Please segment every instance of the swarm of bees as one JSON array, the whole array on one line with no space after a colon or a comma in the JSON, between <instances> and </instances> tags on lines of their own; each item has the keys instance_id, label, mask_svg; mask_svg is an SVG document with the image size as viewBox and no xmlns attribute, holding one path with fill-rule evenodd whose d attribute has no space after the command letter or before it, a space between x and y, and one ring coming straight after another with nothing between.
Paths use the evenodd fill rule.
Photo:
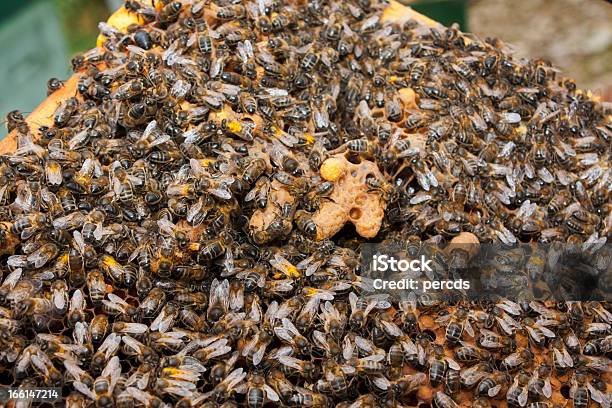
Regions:
<instances>
[{"instance_id":1,"label":"swarm of bees","mask_svg":"<svg viewBox=\"0 0 612 408\"><path fill-rule=\"evenodd\" d=\"M560 256L572 256L571 247L592 252L583 270L599 297L609 295L612 284L608 239L612 234L610 108L579 89L544 60L515 60L509 47L496 39L482 40L453 28L430 28L413 20L400 24L381 19L386 3L373 0L286 2L279 0L235 1L162 0L152 3L127 0L124 8L143 22L123 31L101 22L104 44L71 60L78 78L77 93L57 106L50 126L33 127L17 110L7 115L8 130L17 132L17 150L0 161L0 385L61 387L64 398L58 407L138 407L295 406L318 407L525 407L534 408L611 406L612 305L604 299L555 301L544 288L561 275L567 296L578 276L553 268ZM349 226L330 239L315 240L317 228L311 217L335 186L322 180L318 171L324 159L341 150L352 163L370 159L385 178L368 177L367 188L380 193L387 205L383 224L374 242L400 242L409 253L426 241L441 246L465 231L498 248L494 271L482 267L481 285L506 285L517 289L516 299L495 298L474 302L457 296L409 297L399 301L370 291L359 260L361 239ZM261 232L248 229L253 212L273 207L275 216ZM439 252L435 259L459 274L465 254ZM417 109L405 109L400 92L408 87L416 93ZM539 287L540 299L519 296L526 286ZM520 270L503 266L516 255L525 259ZM275 187L291 198L281 203L269 198ZM63 82L54 78L47 83L50 94L62 88ZM540 244L526 252L524 243Z\"/></svg>"}]
</instances>

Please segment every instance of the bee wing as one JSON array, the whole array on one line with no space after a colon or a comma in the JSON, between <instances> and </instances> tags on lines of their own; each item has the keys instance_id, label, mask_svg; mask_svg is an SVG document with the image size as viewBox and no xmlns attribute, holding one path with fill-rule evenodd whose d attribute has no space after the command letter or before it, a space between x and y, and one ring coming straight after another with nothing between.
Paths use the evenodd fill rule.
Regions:
<instances>
[{"instance_id":1,"label":"bee wing","mask_svg":"<svg viewBox=\"0 0 612 408\"><path fill-rule=\"evenodd\" d=\"M526 387L525 386L517 398L517 402L518 401L520 406L523 407L527 404L528 398L528 388Z\"/></svg>"},{"instance_id":2,"label":"bee wing","mask_svg":"<svg viewBox=\"0 0 612 408\"><path fill-rule=\"evenodd\" d=\"M354 286L354 282L338 281L332 283L331 284L328 288L330 291L335 292L341 292L349 289Z\"/></svg>"},{"instance_id":3,"label":"bee wing","mask_svg":"<svg viewBox=\"0 0 612 408\"><path fill-rule=\"evenodd\" d=\"M414 355L418 354L419 350L415 344L410 338L406 337L400 341L400 345L401 344L403 349L407 354Z\"/></svg>"},{"instance_id":4,"label":"bee wing","mask_svg":"<svg viewBox=\"0 0 612 408\"><path fill-rule=\"evenodd\" d=\"M277 360L279 356L284 356L282 355L288 356L292 355L294 353L293 348L292 346L285 346L278 348L269 354L268 358L275 360Z\"/></svg>"},{"instance_id":5,"label":"bee wing","mask_svg":"<svg viewBox=\"0 0 612 408\"><path fill-rule=\"evenodd\" d=\"M211 188L207 189L208 192L217 197L226 200L228 200L232 198L232 194L228 187L226 183L221 183L215 188Z\"/></svg>"},{"instance_id":6,"label":"bee wing","mask_svg":"<svg viewBox=\"0 0 612 408\"><path fill-rule=\"evenodd\" d=\"M554 338L556 337L556 335L553 331L542 325L538 324L536 325L545 337Z\"/></svg>"},{"instance_id":7,"label":"bee wing","mask_svg":"<svg viewBox=\"0 0 612 408\"><path fill-rule=\"evenodd\" d=\"M116 333L111 333L104 341L100 346L98 350L105 353L105 358L107 359L118 350L122 340L122 337ZM138 352L140 349L139 347L133 349ZM127 346L129 342L125 342ZM129 338L135 341L135 339ZM128 336L122 336L125 337L130 337Z\"/></svg>"},{"instance_id":8,"label":"bee wing","mask_svg":"<svg viewBox=\"0 0 612 408\"><path fill-rule=\"evenodd\" d=\"M276 301L272 301L268 306L264 315L263 318L264 321L271 322L275 319L281 319L286 316L284 315L280 317L278 316L280 311L278 303ZM261 310L259 303L258 302L257 307ZM260 317L261 316L261 312L259 312Z\"/></svg>"},{"instance_id":9,"label":"bee wing","mask_svg":"<svg viewBox=\"0 0 612 408\"><path fill-rule=\"evenodd\" d=\"M467 334L471 337L473 338L475 337L475 333L473 328L469 321L467 319L464 324L464 329Z\"/></svg>"},{"instance_id":10,"label":"bee wing","mask_svg":"<svg viewBox=\"0 0 612 408\"><path fill-rule=\"evenodd\" d=\"M89 133L88 129L83 130L77 133L69 140L67 144L70 149L74 150L81 146L87 141L89 137Z\"/></svg>"},{"instance_id":11,"label":"bee wing","mask_svg":"<svg viewBox=\"0 0 612 408\"><path fill-rule=\"evenodd\" d=\"M559 365L565 366L565 359L563 354L559 349L555 348L553 348L553 352L556 359ZM573 365L573 360L572 363Z\"/></svg>"},{"instance_id":12,"label":"bee wing","mask_svg":"<svg viewBox=\"0 0 612 408\"><path fill-rule=\"evenodd\" d=\"M501 242L507 245L511 245L516 243L518 241L517 240L513 233L506 228L502 225L499 226L500 229L494 231L498 237Z\"/></svg>"},{"instance_id":13,"label":"bee wing","mask_svg":"<svg viewBox=\"0 0 612 408\"><path fill-rule=\"evenodd\" d=\"M370 342L371 341L360 336L355 336L355 345L360 349L368 353L373 351L374 349L373 344Z\"/></svg>"},{"instance_id":14,"label":"bee wing","mask_svg":"<svg viewBox=\"0 0 612 408\"><path fill-rule=\"evenodd\" d=\"M270 401L277 402L281 399L280 398L278 394L267 384L263 384L265 385L263 387L267 397Z\"/></svg>"},{"instance_id":15,"label":"bee wing","mask_svg":"<svg viewBox=\"0 0 612 408\"><path fill-rule=\"evenodd\" d=\"M415 311L416 310L417 302L416 293L412 292L411 291L408 295L407 299L405 300L400 301L399 306L400 310L405 313L411 313Z\"/></svg>"},{"instance_id":16,"label":"bee wing","mask_svg":"<svg viewBox=\"0 0 612 408\"><path fill-rule=\"evenodd\" d=\"M349 301L352 313L358 310L357 307L357 303L358 299L357 295L353 292L350 292L349 295Z\"/></svg>"},{"instance_id":17,"label":"bee wing","mask_svg":"<svg viewBox=\"0 0 612 408\"><path fill-rule=\"evenodd\" d=\"M243 64L247 63L249 59L249 57L245 48L246 48L242 42L239 42L236 47L236 49L238 53L238 55L242 61Z\"/></svg>"},{"instance_id":18,"label":"bee wing","mask_svg":"<svg viewBox=\"0 0 612 408\"><path fill-rule=\"evenodd\" d=\"M385 355L383 354L372 354L374 355L366 356L360 360L367 361L379 362L385 359Z\"/></svg>"},{"instance_id":19,"label":"bee wing","mask_svg":"<svg viewBox=\"0 0 612 408\"><path fill-rule=\"evenodd\" d=\"M282 319L282 324L284 328L285 328L291 333L294 335L300 335L300 333L298 329L296 327L289 319L285 318Z\"/></svg>"},{"instance_id":20,"label":"bee wing","mask_svg":"<svg viewBox=\"0 0 612 408\"><path fill-rule=\"evenodd\" d=\"M535 329L529 326L525 326L525 327L528 332L530 336L534 341L538 343L542 341L542 339Z\"/></svg>"},{"instance_id":21,"label":"bee wing","mask_svg":"<svg viewBox=\"0 0 612 408\"><path fill-rule=\"evenodd\" d=\"M10 255L7 261L7 265L12 267L16 267L21 270L21 267L25 267L28 265L27 262L27 256L25 255ZM9 293L9 298L13 298L14 294Z\"/></svg>"},{"instance_id":22,"label":"bee wing","mask_svg":"<svg viewBox=\"0 0 612 408\"><path fill-rule=\"evenodd\" d=\"M327 340L326 342L325 335L321 332L322 331L314 330L312 334L312 338L315 345L318 347L322 349L326 349L327 345Z\"/></svg>"},{"instance_id":23,"label":"bee wing","mask_svg":"<svg viewBox=\"0 0 612 408\"><path fill-rule=\"evenodd\" d=\"M72 360L67 359L63 361L63 364L66 369L68 374L71 375L74 380L78 381L86 372L82 369Z\"/></svg>"},{"instance_id":24,"label":"bee wing","mask_svg":"<svg viewBox=\"0 0 612 408\"><path fill-rule=\"evenodd\" d=\"M195 389L195 384L185 381L171 380L167 380L172 386L163 387L163 391L168 394L180 397L190 398L194 394L189 389Z\"/></svg>"},{"instance_id":25,"label":"bee wing","mask_svg":"<svg viewBox=\"0 0 612 408\"><path fill-rule=\"evenodd\" d=\"M274 332L277 336L280 339L287 342L292 342L292 336L290 332L287 328L283 327L278 327L278 326L274 328Z\"/></svg>"},{"instance_id":26,"label":"bee wing","mask_svg":"<svg viewBox=\"0 0 612 408\"><path fill-rule=\"evenodd\" d=\"M502 120L507 123L511 124L518 123L521 121L521 117L518 113L512 112L506 112L502 113Z\"/></svg>"},{"instance_id":27,"label":"bee wing","mask_svg":"<svg viewBox=\"0 0 612 408\"><path fill-rule=\"evenodd\" d=\"M209 304L214 304L220 302L227 301L229 297L229 282L227 279L221 282L215 278L211 284L209 295Z\"/></svg>"},{"instance_id":28,"label":"bee wing","mask_svg":"<svg viewBox=\"0 0 612 408\"><path fill-rule=\"evenodd\" d=\"M437 187L439 184L437 179L434 173L428 168L427 168L425 173L429 181L429 184L434 187Z\"/></svg>"},{"instance_id":29,"label":"bee wing","mask_svg":"<svg viewBox=\"0 0 612 408\"><path fill-rule=\"evenodd\" d=\"M125 323L125 328L121 330L123 333L136 334L142 334L146 332L148 328L149 327L145 324L141 323Z\"/></svg>"},{"instance_id":30,"label":"bee wing","mask_svg":"<svg viewBox=\"0 0 612 408\"><path fill-rule=\"evenodd\" d=\"M321 266L323 265L324 261L321 260L317 260L308 265L308 266L305 271L305 276L311 276L318 271Z\"/></svg>"},{"instance_id":31,"label":"bee wing","mask_svg":"<svg viewBox=\"0 0 612 408\"><path fill-rule=\"evenodd\" d=\"M39 354L31 356L31 361L32 365L36 367L39 370L44 373L45 377L49 374L47 366L45 362L39 355L40 353Z\"/></svg>"},{"instance_id":32,"label":"bee wing","mask_svg":"<svg viewBox=\"0 0 612 408\"><path fill-rule=\"evenodd\" d=\"M288 367L290 367L297 370L300 370L300 363L299 365L300 360L296 359L295 357L287 356L280 356L278 359L279 362L284 365Z\"/></svg>"},{"instance_id":33,"label":"bee wing","mask_svg":"<svg viewBox=\"0 0 612 408\"><path fill-rule=\"evenodd\" d=\"M417 345L418 355L418 360L420 365L425 365L427 358L426 350L419 344Z\"/></svg>"},{"instance_id":34,"label":"bee wing","mask_svg":"<svg viewBox=\"0 0 612 408\"><path fill-rule=\"evenodd\" d=\"M612 313L611 313L602 306L601 305L598 307L594 308L594 310L599 317L605 322L609 324L612 324Z\"/></svg>"},{"instance_id":35,"label":"bee wing","mask_svg":"<svg viewBox=\"0 0 612 408\"><path fill-rule=\"evenodd\" d=\"M489 389L487 393L489 397L493 398L494 397L498 394L501 389L502 386L499 384Z\"/></svg>"},{"instance_id":36,"label":"bee wing","mask_svg":"<svg viewBox=\"0 0 612 408\"><path fill-rule=\"evenodd\" d=\"M60 166L57 162L48 163L46 167L46 174L47 180L49 184L57 186L61 184L63 180ZM2 198L3 194L2 188L0 190L0 199ZM7 186L4 186L3 189L6 189Z\"/></svg>"},{"instance_id":37,"label":"bee wing","mask_svg":"<svg viewBox=\"0 0 612 408\"><path fill-rule=\"evenodd\" d=\"M244 306L244 292L243 287L240 287L239 290L233 291L230 292L229 305L230 309L234 311L238 311L242 309Z\"/></svg>"},{"instance_id":38,"label":"bee wing","mask_svg":"<svg viewBox=\"0 0 612 408\"><path fill-rule=\"evenodd\" d=\"M82 394L94 401L97 399L95 394L83 383L80 381L75 381L73 384L74 388Z\"/></svg>"},{"instance_id":39,"label":"bee wing","mask_svg":"<svg viewBox=\"0 0 612 408\"><path fill-rule=\"evenodd\" d=\"M261 344L258 349L257 349L253 355L253 363L254 365L258 365L263 359L267 345L265 344Z\"/></svg>"},{"instance_id":40,"label":"bee wing","mask_svg":"<svg viewBox=\"0 0 612 408\"><path fill-rule=\"evenodd\" d=\"M530 217L533 213L535 209L536 206L537 208L537 203L531 203L530 200L525 200L521 205L517 212L516 216L519 218Z\"/></svg>"},{"instance_id":41,"label":"bee wing","mask_svg":"<svg viewBox=\"0 0 612 408\"><path fill-rule=\"evenodd\" d=\"M173 85L169 93L174 97L178 99L183 98L191 89L192 85L188 82L184 80L177 80ZM169 135L163 135L152 143L150 147L153 147L165 143L171 139Z\"/></svg>"},{"instance_id":42,"label":"bee wing","mask_svg":"<svg viewBox=\"0 0 612 408\"><path fill-rule=\"evenodd\" d=\"M226 384L228 390L232 389L246 377L247 373L245 372L244 372L243 368L237 368L232 371L223 381L224 384Z\"/></svg>"},{"instance_id":43,"label":"bee wing","mask_svg":"<svg viewBox=\"0 0 612 408\"><path fill-rule=\"evenodd\" d=\"M387 390L391 385L390 381L385 377L383 376L377 376L372 379L373 384L381 390Z\"/></svg>"},{"instance_id":44,"label":"bee wing","mask_svg":"<svg viewBox=\"0 0 612 408\"><path fill-rule=\"evenodd\" d=\"M566 349L563 349L563 360L568 367L573 367L574 365L573 359Z\"/></svg>"},{"instance_id":45,"label":"bee wing","mask_svg":"<svg viewBox=\"0 0 612 408\"><path fill-rule=\"evenodd\" d=\"M364 311L364 317L366 317L377 305L378 304L378 300L374 299L370 299Z\"/></svg>"},{"instance_id":46,"label":"bee wing","mask_svg":"<svg viewBox=\"0 0 612 408\"><path fill-rule=\"evenodd\" d=\"M474 369L469 369L461 372L460 376L462 380L465 385L470 386L475 384L483 378L489 374L478 370L477 366L474 367ZM510 391L507 392L510 393Z\"/></svg>"},{"instance_id":47,"label":"bee wing","mask_svg":"<svg viewBox=\"0 0 612 408\"><path fill-rule=\"evenodd\" d=\"M112 303L119 304L123 306L129 306L129 304L123 299L115 294L111 292L112 293L108 293L107 295L109 299Z\"/></svg>"},{"instance_id":48,"label":"bee wing","mask_svg":"<svg viewBox=\"0 0 612 408\"><path fill-rule=\"evenodd\" d=\"M349 360L352 356L354 352L355 345L351 342L350 338L347 335L343 341L343 347L342 351L343 357L345 360Z\"/></svg>"},{"instance_id":49,"label":"bee wing","mask_svg":"<svg viewBox=\"0 0 612 408\"><path fill-rule=\"evenodd\" d=\"M542 388L543 395L547 398L551 398L552 394L552 390L551 383L549 378L548 378L544 381L544 385Z\"/></svg>"},{"instance_id":50,"label":"bee wing","mask_svg":"<svg viewBox=\"0 0 612 408\"><path fill-rule=\"evenodd\" d=\"M312 296L311 300L312 299L316 299L318 301L314 306L315 310L318 306L320 301L322 300L326 300L330 301L334 299L335 293L335 292L329 290L321 289L315 289L310 292L312 293L307 296Z\"/></svg>"},{"instance_id":51,"label":"bee wing","mask_svg":"<svg viewBox=\"0 0 612 408\"><path fill-rule=\"evenodd\" d=\"M260 189L260 187L256 186L250 190L245 196L244 200L245 202L249 202L255 199L255 198L258 194Z\"/></svg>"},{"instance_id":52,"label":"bee wing","mask_svg":"<svg viewBox=\"0 0 612 408\"><path fill-rule=\"evenodd\" d=\"M176 231L176 225L166 218L164 217L165 218L160 218L157 222L158 227L161 233L163 233L169 236L173 236L175 229Z\"/></svg>"},{"instance_id":53,"label":"bee wing","mask_svg":"<svg viewBox=\"0 0 612 408\"><path fill-rule=\"evenodd\" d=\"M270 265L274 268L285 274L288 277L296 277L294 276L297 272L296 267L292 264L280 254L275 254L273 259L269 260Z\"/></svg>"},{"instance_id":54,"label":"bee wing","mask_svg":"<svg viewBox=\"0 0 612 408\"><path fill-rule=\"evenodd\" d=\"M394 323L383 320L381 322L384 328L386 333L390 335L395 337L399 337L403 335L404 334L400 328Z\"/></svg>"},{"instance_id":55,"label":"bee wing","mask_svg":"<svg viewBox=\"0 0 612 408\"><path fill-rule=\"evenodd\" d=\"M84 298L82 293L80 289L77 289L73 294L70 304L70 310L73 311L82 309L84 306Z\"/></svg>"},{"instance_id":56,"label":"bee wing","mask_svg":"<svg viewBox=\"0 0 612 408\"><path fill-rule=\"evenodd\" d=\"M540 303L535 301L533 301L529 303L529 307L533 310L541 315L548 316L550 316L551 312L550 310Z\"/></svg>"},{"instance_id":57,"label":"bee wing","mask_svg":"<svg viewBox=\"0 0 612 408\"><path fill-rule=\"evenodd\" d=\"M448 313L450 314L442 315L435 319L435 323L443 325L447 323L451 320L452 316L452 314Z\"/></svg>"},{"instance_id":58,"label":"bee wing","mask_svg":"<svg viewBox=\"0 0 612 408\"><path fill-rule=\"evenodd\" d=\"M13 289L18 282L21 278L23 272L22 268L16 268L6 276L2 284L1 288L6 288Z\"/></svg>"},{"instance_id":59,"label":"bee wing","mask_svg":"<svg viewBox=\"0 0 612 408\"><path fill-rule=\"evenodd\" d=\"M587 382L587 387L589 391L591 398L594 401L600 404L604 403L605 398L607 400L606 396L604 396L602 392L595 388L593 386L590 382ZM609 400L608 402L609 405Z\"/></svg>"},{"instance_id":60,"label":"bee wing","mask_svg":"<svg viewBox=\"0 0 612 408\"><path fill-rule=\"evenodd\" d=\"M513 333L513 326L507 323L506 320L498 316L495 316L496 321L497 321L504 332L508 335L512 335Z\"/></svg>"},{"instance_id":61,"label":"bee wing","mask_svg":"<svg viewBox=\"0 0 612 408\"><path fill-rule=\"evenodd\" d=\"M590 333L600 331L606 331L610 330L610 324L606 323L590 323L587 328L586 331Z\"/></svg>"},{"instance_id":62,"label":"bee wing","mask_svg":"<svg viewBox=\"0 0 612 408\"><path fill-rule=\"evenodd\" d=\"M518 380L516 377L512 384L509 388L507 393L508 395L513 393L518 387Z\"/></svg>"},{"instance_id":63,"label":"bee wing","mask_svg":"<svg viewBox=\"0 0 612 408\"><path fill-rule=\"evenodd\" d=\"M101 375L109 378L110 384L109 391L112 392L121 374L121 368L120 361L118 356L115 356L110 359L105 367L102 372Z\"/></svg>"},{"instance_id":64,"label":"bee wing","mask_svg":"<svg viewBox=\"0 0 612 408\"><path fill-rule=\"evenodd\" d=\"M20 353L20 354L17 361L16 360L15 368L20 371L24 371L28 368L31 363L31 353L27 349Z\"/></svg>"},{"instance_id":65,"label":"bee wing","mask_svg":"<svg viewBox=\"0 0 612 408\"><path fill-rule=\"evenodd\" d=\"M73 337L77 345L82 345L84 344L86 340L91 340L89 334L88 327L87 323L79 322L77 322L74 329L73 333Z\"/></svg>"},{"instance_id":66,"label":"bee wing","mask_svg":"<svg viewBox=\"0 0 612 408\"><path fill-rule=\"evenodd\" d=\"M84 240L80 231L73 231L73 240L76 245L76 249L77 249L82 253L84 252L86 245Z\"/></svg>"},{"instance_id":67,"label":"bee wing","mask_svg":"<svg viewBox=\"0 0 612 408\"><path fill-rule=\"evenodd\" d=\"M445 357L445 359L447 362L449 367L454 370L460 370L461 368L461 366L453 359L449 357Z\"/></svg>"},{"instance_id":68,"label":"bee wing","mask_svg":"<svg viewBox=\"0 0 612 408\"><path fill-rule=\"evenodd\" d=\"M54 291L52 296L54 305L58 310L62 310L66 307L67 299L67 292L57 291L58 290Z\"/></svg>"}]
</instances>

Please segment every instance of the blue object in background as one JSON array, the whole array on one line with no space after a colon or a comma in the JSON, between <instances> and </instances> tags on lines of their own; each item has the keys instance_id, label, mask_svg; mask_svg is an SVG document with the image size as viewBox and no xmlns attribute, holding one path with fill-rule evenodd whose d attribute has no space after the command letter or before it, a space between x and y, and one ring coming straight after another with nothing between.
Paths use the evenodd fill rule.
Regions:
<instances>
[{"instance_id":1,"label":"blue object in background","mask_svg":"<svg viewBox=\"0 0 612 408\"><path fill-rule=\"evenodd\" d=\"M8 18L4 19L0 22L0 53L2 60L0 67L0 117L4 120L6 114L12 110L17 109L27 113L31 111L46 98L46 84L49 78L54 76L64 80L71 75L68 51L57 13L52 0L31 2L25 7L21 7ZM0 131L0 139L6 135L6 129L4 125Z\"/></svg>"}]
</instances>

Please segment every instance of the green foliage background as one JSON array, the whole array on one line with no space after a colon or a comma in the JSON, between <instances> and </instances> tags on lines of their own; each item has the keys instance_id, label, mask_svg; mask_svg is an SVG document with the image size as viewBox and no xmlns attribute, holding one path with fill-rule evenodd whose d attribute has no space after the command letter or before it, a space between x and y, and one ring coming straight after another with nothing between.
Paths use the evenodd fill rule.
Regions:
<instances>
[{"instance_id":1,"label":"green foliage background","mask_svg":"<svg viewBox=\"0 0 612 408\"><path fill-rule=\"evenodd\" d=\"M53 0L58 11L58 15L62 21L62 26L70 53L72 54L92 48L95 44L98 33L98 22L106 20L110 14L106 4L103 0Z\"/></svg>"}]
</instances>

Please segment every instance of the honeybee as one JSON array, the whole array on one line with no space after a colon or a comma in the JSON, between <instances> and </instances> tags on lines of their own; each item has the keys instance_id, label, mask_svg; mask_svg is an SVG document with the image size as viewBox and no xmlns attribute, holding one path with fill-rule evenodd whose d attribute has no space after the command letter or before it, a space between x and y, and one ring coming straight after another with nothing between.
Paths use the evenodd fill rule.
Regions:
<instances>
[{"instance_id":1,"label":"honeybee","mask_svg":"<svg viewBox=\"0 0 612 408\"><path fill-rule=\"evenodd\" d=\"M455 314L447 314L436 319L436 322L440 324L447 323L445 336L447 341L452 344L458 343L462 338L463 333L465 330L469 336L474 337L475 333L469 321L469 309L463 305L458 305L454 313Z\"/></svg>"},{"instance_id":2,"label":"honeybee","mask_svg":"<svg viewBox=\"0 0 612 408\"><path fill-rule=\"evenodd\" d=\"M103 311L112 316L132 320L135 318L138 312L137 308L133 306L128 303L122 298L112 293L107 294L108 299L102 300L102 307Z\"/></svg>"},{"instance_id":3,"label":"honeybee","mask_svg":"<svg viewBox=\"0 0 612 408\"><path fill-rule=\"evenodd\" d=\"M501 350L509 350L512 352L515 347L515 343L509 338L504 336L501 336L496 333L486 329L482 328L480 330L480 334L477 338L478 345L486 349Z\"/></svg>"},{"instance_id":4,"label":"honeybee","mask_svg":"<svg viewBox=\"0 0 612 408\"><path fill-rule=\"evenodd\" d=\"M72 97L67 99L58 106L54 114L54 125L59 128L65 127L69 121L76 112L79 104L76 98Z\"/></svg>"},{"instance_id":5,"label":"honeybee","mask_svg":"<svg viewBox=\"0 0 612 408\"><path fill-rule=\"evenodd\" d=\"M281 369L287 373L297 375L303 378L308 380L312 380L316 379L320 368L310 361L303 360L290 356L283 355L279 357L278 361L281 365Z\"/></svg>"},{"instance_id":6,"label":"honeybee","mask_svg":"<svg viewBox=\"0 0 612 408\"><path fill-rule=\"evenodd\" d=\"M322 408L328 405L329 401L327 397L323 394L315 392L303 387L296 386L293 395L289 399L289 404L300 406Z\"/></svg>"},{"instance_id":7,"label":"honeybee","mask_svg":"<svg viewBox=\"0 0 612 408\"><path fill-rule=\"evenodd\" d=\"M526 348L521 348L507 356L502 360L501 365L502 368L508 371L512 371L528 365L533 361L534 355L530 349Z\"/></svg>"},{"instance_id":8,"label":"honeybee","mask_svg":"<svg viewBox=\"0 0 612 408\"><path fill-rule=\"evenodd\" d=\"M114 356L107 363L99 377L95 379L92 390L85 384L79 381L75 381L73 384L76 390L96 402L96 405L103 407L112 406L114 405L113 391L121 372L119 357Z\"/></svg>"},{"instance_id":9,"label":"honeybee","mask_svg":"<svg viewBox=\"0 0 612 408\"><path fill-rule=\"evenodd\" d=\"M54 387L61 386L63 379L62 375L50 359L45 353L38 349L37 353L31 355L30 360L31 360L31 364L34 369L42 378L45 385Z\"/></svg>"},{"instance_id":10,"label":"honeybee","mask_svg":"<svg viewBox=\"0 0 612 408\"><path fill-rule=\"evenodd\" d=\"M86 302L84 297L80 289L76 289L70 300L70 304L68 310L68 322L73 325L76 325L77 322L82 322L86 321L86 314L85 310L86 306ZM90 291L90 297L92 292Z\"/></svg>"},{"instance_id":11,"label":"honeybee","mask_svg":"<svg viewBox=\"0 0 612 408\"><path fill-rule=\"evenodd\" d=\"M437 391L433 398L434 405L437 407L442 408L457 408L459 405L449 396L443 392L441 391Z\"/></svg>"},{"instance_id":12,"label":"honeybee","mask_svg":"<svg viewBox=\"0 0 612 408\"><path fill-rule=\"evenodd\" d=\"M123 336L119 336L119 344L117 344L117 348L123 341L123 347L121 347L122 353L128 356L135 357L138 362L151 364L155 366L159 364L160 357L154 349L140 342L128 334L124 334ZM129 326L134 328L138 331L142 331L142 328L138 328L141 326ZM114 349L116 340L111 343L112 348L110 350ZM108 356L108 351L104 356ZM109 337L113 335L112 333Z\"/></svg>"},{"instance_id":13,"label":"honeybee","mask_svg":"<svg viewBox=\"0 0 612 408\"><path fill-rule=\"evenodd\" d=\"M122 266L119 262L109 255L104 254L100 256L99 266L102 271L114 282L125 285L134 278L135 278L126 267Z\"/></svg>"},{"instance_id":14,"label":"honeybee","mask_svg":"<svg viewBox=\"0 0 612 408\"><path fill-rule=\"evenodd\" d=\"M272 340L271 336L264 331L260 331L255 333L251 339L247 342L245 344L241 352L242 355L252 362L253 366L258 366L262 361L265 354L266 349Z\"/></svg>"},{"instance_id":15,"label":"honeybee","mask_svg":"<svg viewBox=\"0 0 612 408\"><path fill-rule=\"evenodd\" d=\"M442 347L438 345L432 345L433 353L429 360L429 379L432 384L436 385L442 382L448 369L457 370L461 368L452 358L444 356L444 351Z\"/></svg>"},{"instance_id":16,"label":"honeybee","mask_svg":"<svg viewBox=\"0 0 612 408\"><path fill-rule=\"evenodd\" d=\"M12 225L10 231L14 234L19 236L22 240L26 240L44 228L48 221L47 216L42 213L30 213L30 214L18 216ZM61 225L59 220L61 220L66 217L62 217L53 221L54 226Z\"/></svg>"},{"instance_id":17,"label":"honeybee","mask_svg":"<svg viewBox=\"0 0 612 408\"><path fill-rule=\"evenodd\" d=\"M349 295L349 301L351 309L351 313L349 319L349 324L353 327L362 328L366 325L368 316L373 309L379 306L379 302L381 302L380 306L384 306L386 302L375 297L367 298L360 298L352 291Z\"/></svg>"},{"instance_id":18,"label":"honeybee","mask_svg":"<svg viewBox=\"0 0 612 408\"><path fill-rule=\"evenodd\" d=\"M164 305L159 313L156 318L152 322L150 327L151 331L158 331L162 333L166 332L172 328L176 322L178 315L180 311L180 306L174 301L169 301Z\"/></svg>"},{"instance_id":19,"label":"honeybee","mask_svg":"<svg viewBox=\"0 0 612 408\"><path fill-rule=\"evenodd\" d=\"M302 355L308 355L311 349L311 345L309 341L304 337L290 320L286 318L282 318L282 326L278 326L274 327L274 332L279 339L288 343L293 346L295 350L299 352Z\"/></svg>"},{"instance_id":20,"label":"honeybee","mask_svg":"<svg viewBox=\"0 0 612 408\"><path fill-rule=\"evenodd\" d=\"M239 384L243 382L247 375L242 368L236 368L230 373L218 384L214 387L215 388L206 395L216 401L226 399L236 392Z\"/></svg>"},{"instance_id":21,"label":"honeybee","mask_svg":"<svg viewBox=\"0 0 612 408\"><path fill-rule=\"evenodd\" d=\"M546 337L551 338L556 337L556 334L551 330L546 327L547 322L542 320L536 321L530 318L525 318L522 323L524 328L527 332L530 340L537 345L543 345Z\"/></svg>"},{"instance_id":22,"label":"honeybee","mask_svg":"<svg viewBox=\"0 0 612 408\"><path fill-rule=\"evenodd\" d=\"M256 374L250 374L247 380L247 406L250 408L263 407L266 401L273 402L278 402L281 398L271 386L267 384L266 380L262 375Z\"/></svg>"}]
</instances>

